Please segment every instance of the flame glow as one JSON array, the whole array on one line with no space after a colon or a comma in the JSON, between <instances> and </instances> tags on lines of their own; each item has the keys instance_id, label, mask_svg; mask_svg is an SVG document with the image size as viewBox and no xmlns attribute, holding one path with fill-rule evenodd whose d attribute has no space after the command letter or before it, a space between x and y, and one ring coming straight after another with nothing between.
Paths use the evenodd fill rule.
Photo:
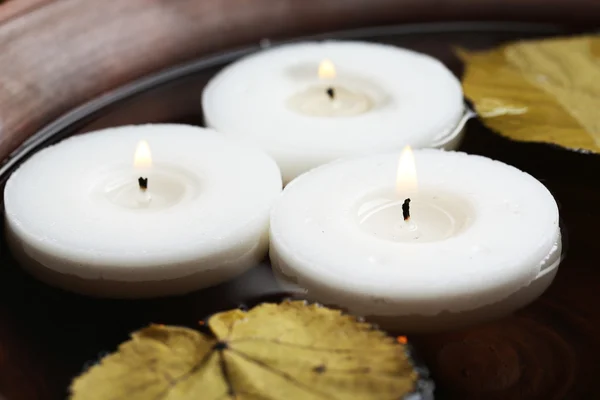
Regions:
<instances>
[{"instance_id":1,"label":"flame glow","mask_svg":"<svg viewBox=\"0 0 600 400\"><path fill-rule=\"evenodd\" d=\"M152 167L152 160L151 151L148 142L142 139L137 145L134 157L134 167L141 169L146 169Z\"/></svg>"},{"instance_id":2,"label":"flame glow","mask_svg":"<svg viewBox=\"0 0 600 400\"><path fill-rule=\"evenodd\" d=\"M408 197L418 191L418 185L416 168L414 156L410 146L406 146L403 150L400 156L397 172L396 187L397 191L401 196Z\"/></svg>"},{"instance_id":3,"label":"flame glow","mask_svg":"<svg viewBox=\"0 0 600 400\"><path fill-rule=\"evenodd\" d=\"M334 79L336 76L336 71L335 66L332 61L328 59L324 59L319 65L318 71L318 75L320 79Z\"/></svg>"},{"instance_id":4,"label":"flame glow","mask_svg":"<svg viewBox=\"0 0 600 400\"><path fill-rule=\"evenodd\" d=\"M397 338L397 342L401 344L406 344L407 342L407 337L405 336L398 336Z\"/></svg>"}]
</instances>

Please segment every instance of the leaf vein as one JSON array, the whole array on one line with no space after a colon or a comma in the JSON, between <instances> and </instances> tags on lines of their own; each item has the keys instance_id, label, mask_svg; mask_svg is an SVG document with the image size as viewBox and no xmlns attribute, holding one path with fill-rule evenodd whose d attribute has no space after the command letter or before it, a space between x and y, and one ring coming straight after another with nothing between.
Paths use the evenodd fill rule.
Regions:
<instances>
[{"instance_id":1,"label":"leaf vein","mask_svg":"<svg viewBox=\"0 0 600 400\"><path fill-rule=\"evenodd\" d=\"M359 348L331 348L319 347L308 345L304 345L288 342L281 341L278 339L270 339L258 337L249 337L245 338L242 338L230 341L230 344L234 344L239 343L255 341L261 341L274 344L291 347L309 350L338 353L350 353L364 351L370 353L380 351L385 352L389 352L390 348L371 349Z\"/></svg>"},{"instance_id":2,"label":"leaf vein","mask_svg":"<svg viewBox=\"0 0 600 400\"><path fill-rule=\"evenodd\" d=\"M210 350L205 354L199 362L192 366L189 371L176 378L173 378L169 383L168 387L162 392L158 394L155 400L160 400L165 399L171 389L181 382L187 379L193 375L196 371L200 370L203 366L207 364L210 358L213 354L215 350Z\"/></svg>"},{"instance_id":3,"label":"leaf vein","mask_svg":"<svg viewBox=\"0 0 600 400\"><path fill-rule=\"evenodd\" d=\"M231 352L248 361L270 372L283 378L289 382L304 390L319 396L325 399L332 400L336 399L330 394L320 392L315 390L309 386L299 381L290 375L284 372L272 367L265 363L259 360L253 358L245 354L234 349L230 349Z\"/></svg>"}]
</instances>

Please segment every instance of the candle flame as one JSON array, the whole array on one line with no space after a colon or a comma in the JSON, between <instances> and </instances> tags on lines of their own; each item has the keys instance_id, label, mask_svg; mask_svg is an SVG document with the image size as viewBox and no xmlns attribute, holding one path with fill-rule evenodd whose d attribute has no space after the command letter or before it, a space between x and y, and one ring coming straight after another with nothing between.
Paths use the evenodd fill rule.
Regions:
<instances>
[{"instance_id":1,"label":"candle flame","mask_svg":"<svg viewBox=\"0 0 600 400\"><path fill-rule=\"evenodd\" d=\"M406 344L408 341L406 336L398 336L397 338L397 342L401 344Z\"/></svg>"},{"instance_id":2,"label":"candle flame","mask_svg":"<svg viewBox=\"0 0 600 400\"><path fill-rule=\"evenodd\" d=\"M137 145L134 157L134 167L144 169L150 168L152 165L152 158L151 154L150 147L147 141L141 140Z\"/></svg>"},{"instance_id":3,"label":"candle flame","mask_svg":"<svg viewBox=\"0 0 600 400\"><path fill-rule=\"evenodd\" d=\"M418 185L416 168L414 156L410 146L406 146L403 150L400 156L397 172L396 187L398 194L404 197L408 197L418 191Z\"/></svg>"},{"instance_id":4,"label":"candle flame","mask_svg":"<svg viewBox=\"0 0 600 400\"><path fill-rule=\"evenodd\" d=\"M336 76L336 71L334 63L328 59L324 59L324 60L320 62L318 69L318 75L320 79L334 79Z\"/></svg>"}]
</instances>

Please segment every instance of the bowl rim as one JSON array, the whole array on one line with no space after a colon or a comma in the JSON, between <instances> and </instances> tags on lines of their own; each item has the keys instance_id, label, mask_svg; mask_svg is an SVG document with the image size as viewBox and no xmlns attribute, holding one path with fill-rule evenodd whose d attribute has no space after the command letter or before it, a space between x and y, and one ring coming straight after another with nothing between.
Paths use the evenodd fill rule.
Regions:
<instances>
[{"instance_id":1,"label":"bowl rim","mask_svg":"<svg viewBox=\"0 0 600 400\"><path fill-rule=\"evenodd\" d=\"M548 35L554 35L567 32L566 27L561 24L516 22L453 21L455 22L434 22L375 26L363 28L334 31L271 42L269 38L262 39L259 43L230 49L169 67L108 91L102 95L80 105L49 123L25 140L0 163L0 184L4 183L14 168L32 154L52 139L64 139L91 120L105 108L167 83L195 74L208 68L226 64L251 53L274 46L305 41L316 41L329 39L342 40L374 40L388 36L406 36L448 33L490 33L507 34L514 33ZM459 129L451 133L459 133Z\"/></svg>"}]
</instances>

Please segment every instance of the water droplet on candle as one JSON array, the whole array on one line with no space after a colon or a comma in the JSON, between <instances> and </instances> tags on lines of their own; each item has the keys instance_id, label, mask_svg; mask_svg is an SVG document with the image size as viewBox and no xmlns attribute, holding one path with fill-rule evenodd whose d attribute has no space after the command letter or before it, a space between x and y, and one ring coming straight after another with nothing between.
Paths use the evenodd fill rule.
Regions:
<instances>
[{"instance_id":1,"label":"water droplet on candle","mask_svg":"<svg viewBox=\"0 0 600 400\"><path fill-rule=\"evenodd\" d=\"M475 193L471 192L467 194L468 196L476 201L481 197L479 193Z\"/></svg>"},{"instance_id":2,"label":"water droplet on candle","mask_svg":"<svg viewBox=\"0 0 600 400\"><path fill-rule=\"evenodd\" d=\"M474 245L471 247L471 251L476 254L486 254L490 253L490 249L483 245Z\"/></svg>"},{"instance_id":3,"label":"water droplet on candle","mask_svg":"<svg viewBox=\"0 0 600 400\"><path fill-rule=\"evenodd\" d=\"M263 49L271 47L271 40L267 38L260 39L259 46Z\"/></svg>"},{"instance_id":4,"label":"water droplet on candle","mask_svg":"<svg viewBox=\"0 0 600 400\"><path fill-rule=\"evenodd\" d=\"M511 212L515 214L520 214L520 205L511 201L507 200L504 200L504 204L507 209Z\"/></svg>"}]
</instances>

